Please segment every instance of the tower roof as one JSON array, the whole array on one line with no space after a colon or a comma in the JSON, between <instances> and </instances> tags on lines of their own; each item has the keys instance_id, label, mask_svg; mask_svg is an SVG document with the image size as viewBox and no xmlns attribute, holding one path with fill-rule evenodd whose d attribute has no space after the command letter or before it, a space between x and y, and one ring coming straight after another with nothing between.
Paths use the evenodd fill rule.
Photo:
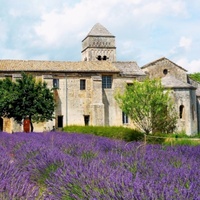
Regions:
<instances>
[{"instance_id":1,"label":"tower roof","mask_svg":"<svg viewBox=\"0 0 200 200\"><path fill-rule=\"evenodd\" d=\"M99 23L95 24L88 34L87 36L110 36L114 37L106 28Z\"/></svg>"}]
</instances>

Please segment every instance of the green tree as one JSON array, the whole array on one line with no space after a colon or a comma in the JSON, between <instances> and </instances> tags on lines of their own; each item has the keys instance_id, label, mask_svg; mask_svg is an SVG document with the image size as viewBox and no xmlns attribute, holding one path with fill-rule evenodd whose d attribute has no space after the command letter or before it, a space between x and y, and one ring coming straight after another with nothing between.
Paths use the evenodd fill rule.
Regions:
<instances>
[{"instance_id":1,"label":"green tree","mask_svg":"<svg viewBox=\"0 0 200 200\"><path fill-rule=\"evenodd\" d=\"M53 116L55 105L53 93L47 86L47 82L36 81L34 77L30 74L22 73L22 78L18 79L14 82L8 79L4 79L0 81L0 86L2 86L0 90L0 96L1 94L0 103L0 110L1 116L5 117L12 118L19 123L22 123L22 120L28 117L30 119L31 127L31 133L33 130L33 122L42 122L53 119Z\"/></svg>"},{"instance_id":2,"label":"green tree","mask_svg":"<svg viewBox=\"0 0 200 200\"><path fill-rule=\"evenodd\" d=\"M197 73L189 74L189 77L193 80L199 82L200 82L200 72Z\"/></svg>"},{"instance_id":3,"label":"green tree","mask_svg":"<svg viewBox=\"0 0 200 200\"><path fill-rule=\"evenodd\" d=\"M1 117L6 117L10 118L11 113L14 108L13 102L14 102L17 96L16 95L15 87L11 80L8 78L4 79L1 79L0 82L0 113Z\"/></svg>"},{"instance_id":4,"label":"green tree","mask_svg":"<svg viewBox=\"0 0 200 200\"><path fill-rule=\"evenodd\" d=\"M158 132L167 133L173 132L176 126L177 119L177 115L174 109L173 103L168 90L165 90L160 81L155 79L153 80L147 79L143 82L134 81L132 85L127 85L125 90L123 94L119 93L116 95L116 99L122 111L126 113L132 120L136 127L145 132L146 134Z\"/></svg>"}]
</instances>

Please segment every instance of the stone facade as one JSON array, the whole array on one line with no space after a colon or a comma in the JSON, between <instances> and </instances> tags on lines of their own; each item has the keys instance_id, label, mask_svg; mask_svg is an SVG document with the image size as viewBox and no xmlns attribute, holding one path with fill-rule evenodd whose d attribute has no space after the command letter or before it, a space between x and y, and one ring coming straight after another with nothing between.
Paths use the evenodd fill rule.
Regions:
<instances>
[{"instance_id":1,"label":"stone facade","mask_svg":"<svg viewBox=\"0 0 200 200\"><path fill-rule=\"evenodd\" d=\"M142 67L141 67L144 72L150 77L148 78L160 78L165 77L165 75L169 73L172 74L173 74L174 77L182 81L183 82L187 83L188 81L187 72L188 71L184 69L168 59L164 57L163 57L146 65Z\"/></svg>"},{"instance_id":2,"label":"stone facade","mask_svg":"<svg viewBox=\"0 0 200 200\"><path fill-rule=\"evenodd\" d=\"M177 124L177 132L183 132L189 135L196 135L199 131L198 123L199 119L199 109L197 105L197 95L196 90L198 87L191 84L188 80L187 71L181 67L166 58L162 58L146 65L142 67L143 71L151 78L161 78L161 81L164 87L171 90L171 95L174 101L175 105L175 109L177 112L178 119Z\"/></svg>"},{"instance_id":3,"label":"stone facade","mask_svg":"<svg viewBox=\"0 0 200 200\"><path fill-rule=\"evenodd\" d=\"M188 82L187 71L166 58L159 59L140 68L135 61L127 62L121 62L116 60L116 56L115 37L104 27L100 24L96 24L91 30L82 42L82 61L78 62L41 61L5 60L0 60L0 78L10 77L14 81L21 76L21 72L25 72L32 73L38 80L42 80L46 82L49 89L53 89L54 95L56 102L55 114L55 119L44 123L34 124L34 130L38 132L52 130L54 126L57 129L61 129L65 126L70 125L84 125L117 126L124 126L133 127L133 124L127 116L124 116L114 97L118 91L123 91L126 85L136 80L141 81L148 76L151 78L162 78L162 82L165 87L172 89L172 95L176 103L177 116L180 115L180 107L182 113L177 125L179 131L183 131L190 135L195 134L199 131L200 123L199 112L200 114L200 95L195 88L200 88L200 86ZM7 132L23 131L23 127L17 124L12 120L0 118L0 129Z\"/></svg>"}]
</instances>

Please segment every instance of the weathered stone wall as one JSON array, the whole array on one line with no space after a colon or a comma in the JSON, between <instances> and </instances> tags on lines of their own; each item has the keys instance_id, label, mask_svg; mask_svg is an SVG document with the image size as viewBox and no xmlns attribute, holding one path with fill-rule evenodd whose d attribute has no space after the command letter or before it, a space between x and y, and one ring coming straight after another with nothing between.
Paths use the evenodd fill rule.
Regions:
<instances>
[{"instance_id":1,"label":"weathered stone wall","mask_svg":"<svg viewBox=\"0 0 200 200\"><path fill-rule=\"evenodd\" d=\"M114 75L113 78L113 85L112 89L103 89L103 101L105 108L105 125L114 126L124 126L128 127L135 128L130 118L128 124L123 124L122 115L122 110L120 109L118 104L116 100L115 101L115 96L118 92L123 93L127 84L129 83L129 84L133 82L136 78L134 77L121 77L118 75Z\"/></svg>"},{"instance_id":2,"label":"weathered stone wall","mask_svg":"<svg viewBox=\"0 0 200 200\"><path fill-rule=\"evenodd\" d=\"M91 110L91 124L94 125L103 126L105 125L104 112L104 105L102 101L102 81L101 76L93 76L91 77L92 87L92 92L91 90L92 96L90 108Z\"/></svg>"},{"instance_id":3,"label":"weathered stone wall","mask_svg":"<svg viewBox=\"0 0 200 200\"><path fill-rule=\"evenodd\" d=\"M76 76L72 77L67 77L67 100L66 98L67 104L67 116L68 120L67 121L67 125L71 125L75 124L79 125L83 125L85 124L84 120L84 116L87 115L91 115L90 111L90 107L92 99L92 86L91 77L89 76ZM86 89L84 90L80 90L80 79L85 79L86 83Z\"/></svg>"},{"instance_id":4,"label":"weathered stone wall","mask_svg":"<svg viewBox=\"0 0 200 200\"><path fill-rule=\"evenodd\" d=\"M184 132L188 135L193 135L197 133L197 108L196 103L195 90L185 89L174 89L173 94L174 99L178 117L177 127L177 131L180 132ZM180 115L180 106L185 106L183 107L182 118Z\"/></svg>"},{"instance_id":5,"label":"weathered stone wall","mask_svg":"<svg viewBox=\"0 0 200 200\"><path fill-rule=\"evenodd\" d=\"M5 132L12 133L13 129L12 124L13 126L13 122L12 119L4 118L3 119L3 131Z\"/></svg>"},{"instance_id":6,"label":"weathered stone wall","mask_svg":"<svg viewBox=\"0 0 200 200\"><path fill-rule=\"evenodd\" d=\"M53 72L48 74L48 72L32 73L36 76L36 80L43 80L47 82L49 89L53 89L53 79L59 79L59 88L54 90L54 96L56 100L55 119L44 123L34 123L34 131L39 132L52 130L53 126L58 127L58 116L63 116L63 126L76 124L77 125L85 125L84 117L89 115L89 125L127 126L134 128L134 126L130 119L128 124L123 124L122 116L122 112L114 97L118 91L123 92L126 85L136 79L141 81L143 77L123 74L124 75L108 73L113 76L112 88L102 89L102 82L101 78L104 74L92 72L88 73L71 73ZM175 99L177 112L179 115L179 109L180 105L184 105L184 116L182 119L178 119L178 131L184 131L189 135L194 135L197 131L197 125L198 123L200 128L200 119L197 120L197 110L200 114L200 97L197 105L196 100L195 90L189 89L175 89L173 94ZM178 67L173 65L167 60L159 64L149 67L149 73L151 78L164 76L163 70L167 68L172 73L180 80L186 82L186 75L185 71ZM12 120L4 119L3 124L4 131L9 132L23 131L23 126L18 125L14 122ZM86 90L80 90L80 80L82 79L86 80ZM20 75L14 74L10 74L13 79L20 78ZM4 74L0 74L1 78Z\"/></svg>"},{"instance_id":7,"label":"weathered stone wall","mask_svg":"<svg viewBox=\"0 0 200 200\"><path fill-rule=\"evenodd\" d=\"M161 78L165 76L164 71L165 70L172 75L176 77L175 78L182 81L183 82L187 83L187 76L186 71L181 68L180 68L177 66L172 62L171 62L167 59L163 59L159 61L151 64L147 67L142 70L148 75L150 79L155 78Z\"/></svg>"}]
</instances>

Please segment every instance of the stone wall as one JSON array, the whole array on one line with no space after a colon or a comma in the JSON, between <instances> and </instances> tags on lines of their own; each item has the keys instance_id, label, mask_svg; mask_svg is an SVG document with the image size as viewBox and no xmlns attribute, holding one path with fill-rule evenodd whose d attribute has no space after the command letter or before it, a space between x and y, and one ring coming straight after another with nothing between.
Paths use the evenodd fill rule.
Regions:
<instances>
[{"instance_id":1,"label":"stone wall","mask_svg":"<svg viewBox=\"0 0 200 200\"><path fill-rule=\"evenodd\" d=\"M174 89L173 95L175 102L176 109L178 117L177 128L177 132L183 132L187 134L188 135L195 135L197 132L197 110L195 94L195 90L183 89ZM180 107L182 106L183 108Z\"/></svg>"},{"instance_id":2,"label":"stone wall","mask_svg":"<svg viewBox=\"0 0 200 200\"><path fill-rule=\"evenodd\" d=\"M179 67L172 62L167 59L162 59L158 61L148 65L148 67L143 68L143 70L151 79L154 78L161 78L165 76L166 74L164 73L168 73L173 74L173 75L176 79L180 80L185 83L187 83L188 82L187 77L186 71L183 69Z\"/></svg>"}]
</instances>

